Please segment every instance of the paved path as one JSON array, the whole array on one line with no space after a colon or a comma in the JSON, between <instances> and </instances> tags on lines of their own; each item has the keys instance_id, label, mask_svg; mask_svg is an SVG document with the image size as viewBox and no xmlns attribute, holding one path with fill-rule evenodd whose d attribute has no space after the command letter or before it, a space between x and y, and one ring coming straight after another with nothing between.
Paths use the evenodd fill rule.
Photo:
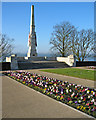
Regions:
<instances>
[{"instance_id":1,"label":"paved path","mask_svg":"<svg viewBox=\"0 0 96 120\"><path fill-rule=\"evenodd\" d=\"M10 78L6 76L2 76L2 114L3 118L89 118L89 116L88 115L78 111L72 108L71 108L64 104L60 103L57 101L47 96L43 95L32 89ZM31 72L33 72L32 70Z\"/></svg>"},{"instance_id":2,"label":"paved path","mask_svg":"<svg viewBox=\"0 0 96 120\"><path fill-rule=\"evenodd\" d=\"M96 71L96 69L91 69L92 66L88 66L88 67L72 67L72 68L79 68L79 69L92 70ZM96 68L96 66L93 66L94 67ZM89 68L90 67L90 68Z\"/></svg>"},{"instance_id":3,"label":"paved path","mask_svg":"<svg viewBox=\"0 0 96 120\"><path fill-rule=\"evenodd\" d=\"M80 84L81 85L93 88L96 88L96 81L95 81L84 79L74 77L62 75L53 73L43 72L39 70L41 69L37 70L39 69L35 69L31 70L26 70L32 73L36 73L44 76L44 75L48 77L55 78L60 80L67 81L70 83ZM43 69L42 68L42 70L43 70Z\"/></svg>"}]
</instances>

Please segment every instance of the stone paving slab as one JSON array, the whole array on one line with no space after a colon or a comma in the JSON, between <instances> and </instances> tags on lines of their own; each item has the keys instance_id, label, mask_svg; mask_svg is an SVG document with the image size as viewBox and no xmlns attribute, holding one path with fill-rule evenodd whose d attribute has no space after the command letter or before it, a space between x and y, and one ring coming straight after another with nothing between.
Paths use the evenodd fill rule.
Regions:
<instances>
[{"instance_id":1,"label":"stone paving slab","mask_svg":"<svg viewBox=\"0 0 96 120\"><path fill-rule=\"evenodd\" d=\"M87 114L80 112L79 111L69 107L67 105L60 103L57 101L51 98L36 91L14 80L6 76L2 76L2 114L3 118L91 118ZM32 70L31 72L33 72Z\"/></svg>"}]
</instances>

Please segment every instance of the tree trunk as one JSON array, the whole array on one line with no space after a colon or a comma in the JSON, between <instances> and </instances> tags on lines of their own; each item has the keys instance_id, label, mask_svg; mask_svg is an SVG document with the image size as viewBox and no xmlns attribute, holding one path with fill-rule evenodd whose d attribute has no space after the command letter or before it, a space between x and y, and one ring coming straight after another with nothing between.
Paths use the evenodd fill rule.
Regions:
<instances>
[{"instance_id":1,"label":"tree trunk","mask_svg":"<svg viewBox=\"0 0 96 120\"><path fill-rule=\"evenodd\" d=\"M62 57L64 57L64 39L66 38L63 38L63 48L62 52L63 50Z\"/></svg>"},{"instance_id":2,"label":"tree trunk","mask_svg":"<svg viewBox=\"0 0 96 120\"><path fill-rule=\"evenodd\" d=\"M62 54L62 57L64 57L64 51Z\"/></svg>"}]
</instances>

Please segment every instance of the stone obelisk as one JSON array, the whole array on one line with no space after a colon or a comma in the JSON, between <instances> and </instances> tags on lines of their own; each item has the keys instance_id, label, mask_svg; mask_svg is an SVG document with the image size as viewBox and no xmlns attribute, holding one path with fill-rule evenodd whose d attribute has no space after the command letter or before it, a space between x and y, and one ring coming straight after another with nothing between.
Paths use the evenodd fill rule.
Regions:
<instances>
[{"instance_id":1,"label":"stone obelisk","mask_svg":"<svg viewBox=\"0 0 96 120\"><path fill-rule=\"evenodd\" d=\"M31 15L30 28L30 32L28 38L28 45L29 49L28 50L27 57L30 57L37 56L37 52L36 49L37 45L36 36L35 28L34 17L34 5L32 5L31 8Z\"/></svg>"}]
</instances>

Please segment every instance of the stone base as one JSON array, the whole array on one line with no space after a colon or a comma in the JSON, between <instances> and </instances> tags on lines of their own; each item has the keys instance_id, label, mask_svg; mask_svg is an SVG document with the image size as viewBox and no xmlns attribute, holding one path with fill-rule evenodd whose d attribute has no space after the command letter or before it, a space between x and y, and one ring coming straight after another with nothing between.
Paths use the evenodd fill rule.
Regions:
<instances>
[{"instance_id":1,"label":"stone base","mask_svg":"<svg viewBox=\"0 0 96 120\"><path fill-rule=\"evenodd\" d=\"M20 70L31 69L43 69L46 68L44 69L49 68L64 68L69 67L66 63L62 62L52 61L32 61L30 62L20 62L18 63L18 67Z\"/></svg>"},{"instance_id":2,"label":"stone base","mask_svg":"<svg viewBox=\"0 0 96 120\"><path fill-rule=\"evenodd\" d=\"M57 60L56 57L45 57L47 56L43 57L38 57L34 56L32 57L25 57L25 60L32 61L56 61Z\"/></svg>"},{"instance_id":3,"label":"stone base","mask_svg":"<svg viewBox=\"0 0 96 120\"><path fill-rule=\"evenodd\" d=\"M17 70L18 68L18 64L17 55L15 54L13 55L9 56L11 57L6 57L6 62L10 62L11 64L11 70Z\"/></svg>"},{"instance_id":4,"label":"stone base","mask_svg":"<svg viewBox=\"0 0 96 120\"><path fill-rule=\"evenodd\" d=\"M20 66L23 66L21 65L25 66L25 68L28 69L26 67L30 68L39 68L40 66L40 68L44 67L45 68L47 67L52 68L50 67L54 68L55 67L56 68L61 67L65 67L66 65L69 66L75 66L75 62L76 62L73 56L71 55L67 57L45 57L47 56L43 57L35 57L37 56L29 57L18 57L15 55L11 55L11 56L6 58L6 62L10 62L11 64L11 69L14 69L12 70L17 69L18 69L18 63L19 65ZM51 61L56 61L54 63ZM19 66L19 69L21 68ZM35 67L32 67L33 66Z\"/></svg>"}]
</instances>

